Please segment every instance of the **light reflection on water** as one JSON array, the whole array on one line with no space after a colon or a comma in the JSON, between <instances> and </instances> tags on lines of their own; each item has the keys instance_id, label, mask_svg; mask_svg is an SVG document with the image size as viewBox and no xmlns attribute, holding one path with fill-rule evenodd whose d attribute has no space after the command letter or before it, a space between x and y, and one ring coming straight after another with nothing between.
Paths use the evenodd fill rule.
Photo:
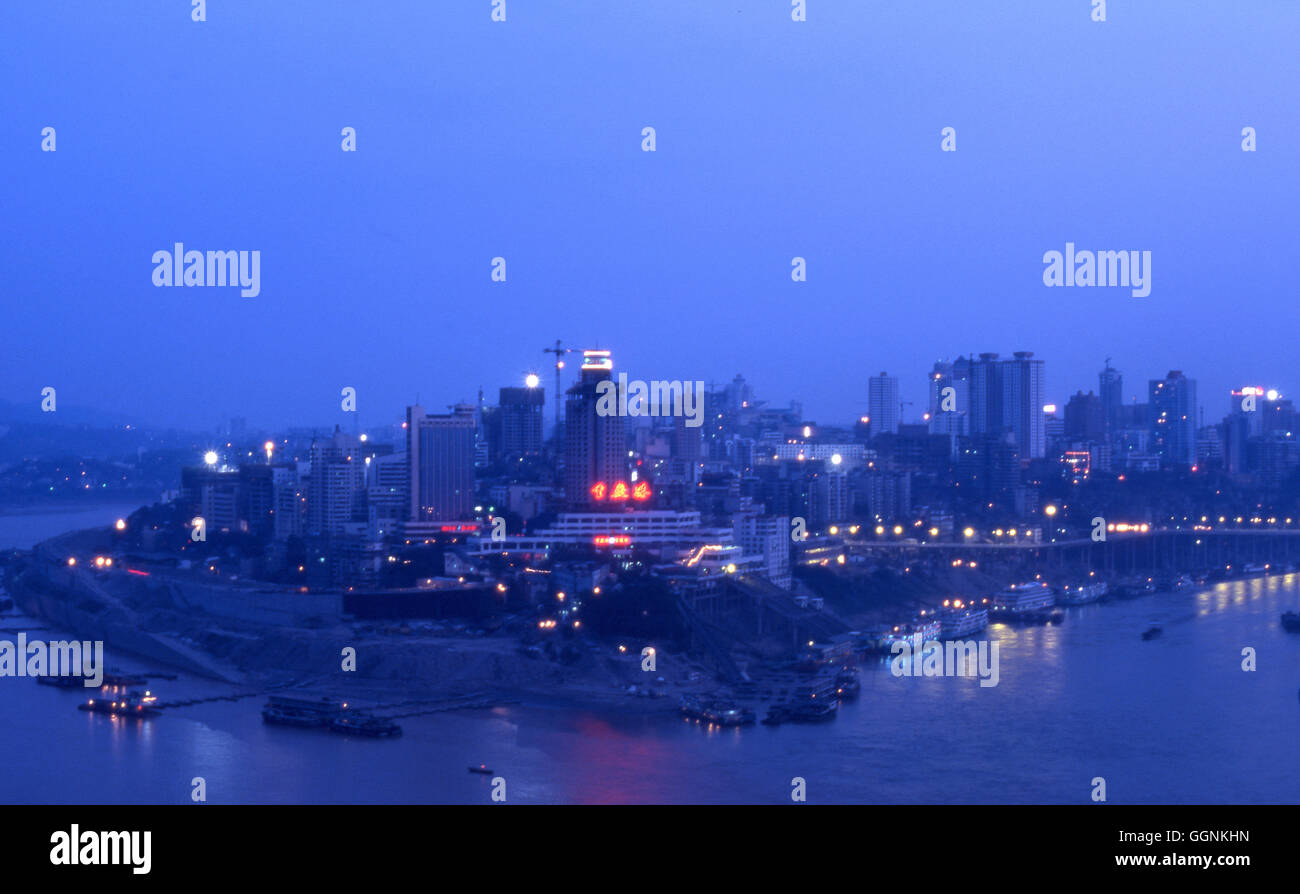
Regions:
<instances>
[{"instance_id":1,"label":"light reflection on water","mask_svg":"<svg viewBox=\"0 0 1300 894\"><path fill-rule=\"evenodd\" d=\"M1069 609L1062 625L1016 628L994 623L984 635L1000 644L1000 684L981 689L976 678L894 677L886 661L863 662L861 695L828 724L720 729L687 722L674 715L652 717L510 707L403 719L404 736L396 740L365 740L261 724L259 699L175 708L152 720L128 720L75 710L83 693L36 685L28 679L0 678L0 801L26 803L188 803L193 777L203 776L211 803L490 803L491 778L466 772L482 762L506 779L509 803L788 803L792 777L806 778L810 803L1088 803L1091 778L1104 776L1111 803L1247 803L1300 801L1293 743L1300 739L1300 638L1282 631L1279 613L1300 608L1300 577L1282 575ZM216 683L185 678L150 684L162 701L228 692ZM1258 670L1242 671L1242 649L1255 649ZM1164 628L1161 637L1143 642L1139 634L1154 622Z\"/></svg>"}]
</instances>

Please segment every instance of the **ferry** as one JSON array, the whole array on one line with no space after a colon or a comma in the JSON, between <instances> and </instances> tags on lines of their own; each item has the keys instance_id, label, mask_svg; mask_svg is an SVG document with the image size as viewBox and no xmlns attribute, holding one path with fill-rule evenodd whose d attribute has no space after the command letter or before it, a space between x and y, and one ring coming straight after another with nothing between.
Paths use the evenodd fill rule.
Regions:
<instances>
[{"instance_id":1,"label":"ferry","mask_svg":"<svg viewBox=\"0 0 1300 894\"><path fill-rule=\"evenodd\" d=\"M1281 623L1284 629L1289 632L1300 632L1300 612L1286 612L1281 615Z\"/></svg>"},{"instance_id":2,"label":"ferry","mask_svg":"<svg viewBox=\"0 0 1300 894\"><path fill-rule=\"evenodd\" d=\"M1055 605L1055 595L1050 587L1039 580L1030 583L1014 584L992 599L993 604L988 614L995 619L1013 619L1020 615L1045 609L1049 609Z\"/></svg>"},{"instance_id":3,"label":"ferry","mask_svg":"<svg viewBox=\"0 0 1300 894\"><path fill-rule=\"evenodd\" d=\"M92 699L78 707L79 710L121 716L148 717L160 714L160 709L155 706L156 697L147 692L142 694L137 691L118 698L102 699Z\"/></svg>"},{"instance_id":4,"label":"ferry","mask_svg":"<svg viewBox=\"0 0 1300 894\"><path fill-rule=\"evenodd\" d=\"M1108 592L1110 587L1104 582L1096 582L1073 587L1066 585L1056 594L1056 604L1064 606L1075 606L1099 602Z\"/></svg>"},{"instance_id":5,"label":"ferry","mask_svg":"<svg viewBox=\"0 0 1300 894\"><path fill-rule=\"evenodd\" d=\"M959 600L953 600L945 603L944 608L939 614L941 629L940 638L946 640L964 637L982 631L988 626L989 612L984 606L968 605Z\"/></svg>"}]
</instances>

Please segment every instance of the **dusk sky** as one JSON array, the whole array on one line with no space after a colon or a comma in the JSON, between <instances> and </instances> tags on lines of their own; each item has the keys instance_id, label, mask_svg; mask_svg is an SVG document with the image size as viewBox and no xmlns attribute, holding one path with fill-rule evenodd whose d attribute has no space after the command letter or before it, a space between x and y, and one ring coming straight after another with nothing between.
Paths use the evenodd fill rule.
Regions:
<instances>
[{"instance_id":1,"label":"dusk sky","mask_svg":"<svg viewBox=\"0 0 1300 894\"><path fill-rule=\"evenodd\" d=\"M1046 361L1047 400L1063 404L1076 389L1094 390L1105 357L1124 374L1126 401L1174 367L1197 379L1207 422L1223 416L1229 387L1255 383L1300 396L1295 267L1300 146L1300 5L1288 0L1200 3L1111 0L1106 23L1091 21L1089 0L808 0L808 22L791 22L789 0L611 2L508 0L508 21L492 23L490 1L209 0L206 23L191 22L188 0L114 0L73 4L11 0L0 6L0 242L6 267L0 345L0 398L38 405L42 386L56 386L60 405L93 407L131 421L209 428L236 414L259 427L340 421L339 389L355 386L362 421L394 420L417 395L431 412L540 372L551 400L550 344L609 348L630 377L727 381L740 371L765 400L802 400L810 420L845 423L866 410L868 377L883 370L899 376L908 420L920 414L930 364L970 352L1030 350ZM247 299L231 288L154 288L151 255L178 242L190 249L261 251L261 295ZM1119 288L1045 288L1042 255L1070 241L1080 249L1152 252L1150 297ZM791 282L792 257L807 258L808 282ZM356 127L358 152L340 151L343 127ZM508 282L491 281L492 257L506 257ZM956 128L958 152L941 152L941 129ZM57 128L57 152L41 152L41 129ZM641 151L644 126L657 128L657 152ZM1242 152L1242 130L1256 128L1259 151Z\"/></svg>"}]
</instances>

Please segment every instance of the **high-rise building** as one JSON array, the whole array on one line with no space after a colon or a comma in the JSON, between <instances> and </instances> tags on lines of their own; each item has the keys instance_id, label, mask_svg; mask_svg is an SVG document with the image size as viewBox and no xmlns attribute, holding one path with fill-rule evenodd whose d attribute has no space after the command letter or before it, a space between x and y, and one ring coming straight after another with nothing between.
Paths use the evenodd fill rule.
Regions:
<instances>
[{"instance_id":1,"label":"high-rise building","mask_svg":"<svg viewBox=\"0 0 1300 894\"><path fill-rule=\"evenodd\" d=\"M409 481L409 521L457 521L471 516L474 503L475 417L473 405L457 404L450 414L427 415L421 406L407 406L406 436L407 440L406 456Z\"/></svg>"},{"instance_id":2,"label":"high-rise building","mask_svg":"<svg viewBox=\"0 0 1300 894\"><path fill-rule=\"evenodd\" d=\"M968 426L970 398L970 361L964 357L955 362L941 361L935 363L928 380L929 399L928 404L928 423L930 434L948 436L950 457L956 457L957 439L969 433Z\"/></svg>"},{"instance_id":3,"label":"high-rise building","mask_svg":"<svg viewBox=\"0 0 1300 894\"><path fill-rule=\"evenodd\" d=\"M1112 368L1107 357L1106 366L1099 374L1099 397L1102 409L1104 423L1107 428L1108 432L1114 432L1123 427L1121 423L1121 413L1123 405L1123 379L1121 373L1117 370Z\"/></svg>"},{"instance_id":4,"label":"high-rise building","mask_svg":"<svg viewBox=\"0 0 1300 894\"><path fill-rule=\"evenodd\" d=\"M504 387L500 389L498 416L500 428L500 443L497 452L503 458L540 455L542 448L542 425L545 396L544 389L540 387Z\"/></svg>"},{"instance_id":5,"label":"high-rise building","mask_svg":"<svg viewBox=\"0 0 1300 894\"><path fill-rule=\"evenodd\" d=\"M868 412L870 419L871 432L873 436L885 433L894 433L898 432L900 411L898 378L882 371L879 375L869 377Z\"/></svg>"},{"instance_id":6,"label":"high-rise building","mask_svg":"<svg viewBox=\"0 0 1300 894\"><path fill-rule=\"evenodd\" d=\"M1099 442L1104 440L1108 430L1103 400L1090 391L1086 394L1080 391L1071 397L1065 408L1064 425L1064 435L1071 439Z\"/></svg>"},{"instance_id":7,"label":"high-rise building","mask_svg":"<svg viewBox=\"0 0 1300 894\"><path fill-rule=\"evenodd\" d=\"M313 441L310 448L310 469L307 492L307 534L323 536L337 536L345 533L346 526L357 520L364 507L365 483L365 468L359 440L352 435L344 433L337 427L331 439Z\"/></svg>"},{"instance_id":8,"label":"high-rise building","mask_svg":"<svg viewBox=\"0 0 1300 894\"><path fill-rule=\"evenodd\" d=\"M602 414L598 412L599 382L612 380L612 359L608 351L585 351L578 382L566 391L564 442L565 469L564 474L566 504L573 510L593 509L597 501L592 492L593 486L602 482L609 486L620 480L627 480L627 451L624 430L624 418L616 414Z\"/></svg>"},{"instance_id":9,"label":"high-rise building","mask_svg":"<svg viewBox=\"0 0 1300 894\"><path fill-rule=\"evenodd\" d=\"M1008 430L1013 434L1018 454L1022 460L1042 458L1047 450L1043 404L1043 361L1033 359L1033 352L1014 352L1013 359L1000 361L997 353L982 353L977 360L970 360L970 434L999 437Z\"/></svg>"},{"instance_id":10,"label":"high-rise building","mask_svg":"<svg viewBox=\"0 0 1300 894\"><path fill-rule=\"evenodd\" d=\"M1197 401L1195 380L1189 379L1181 371L1173 370L1162 380L1149 380L1148 401L1151 437L1151 452L1160 459L1161 465L1193 465L1196 460Z\"/></svg>"}]
</instances>

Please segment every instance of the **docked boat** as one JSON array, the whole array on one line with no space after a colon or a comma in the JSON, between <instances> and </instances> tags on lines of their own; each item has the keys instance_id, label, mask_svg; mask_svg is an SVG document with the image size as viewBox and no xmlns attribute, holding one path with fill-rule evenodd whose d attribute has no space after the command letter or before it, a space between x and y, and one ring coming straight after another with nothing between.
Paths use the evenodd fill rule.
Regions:
<instances>
[{"instance_id":1,"label":"docked boat","mask_svg":"<svg viewBox=\"0 0 1300 894\"><path fill-rule=\"evenodd\" d=\"M402 735L402 727L392 720L361 711L349 711L341 714L333 719L330 724L330 730L339 733L369 737L394 737Z\"/></svg>"},{"instance_id":2,"label":"docked boat","mask_svg":"<svg viewBox=\"0 0 1300 894\"><path fill-rule=\"evenodd\" d=\"M285 696L271 696L262 711L263 721L268 724L304 727L326 727L331 725L335 719L342 715L346 707L326 697L315 699Z\"/></svg>"},{"instance_id":3,"label":"docked boat","mask_svg":"<svg viewBox=\"0 0 1300 894\"><path fill-rule=\"evenodd\" d=\"M857 670L850 668L844 668L836 676L836 694L843 699L850 699L855 698L860 694L861 686Z\"/></svg>"},{"instance_id":4,"label":"docked boat","mask_svg":"<svg viewBox=\"0 0 1300 894\"><path fill-rule=\"evenodd\" d=\"M752 723L756 720L753 712L742 708L730 700L717 698L704 698L689 695L681 697L680 710L685 717L720 726L738 726Z\"/></svg>"},{"instance_id":5,"label":"docked boat","mask_svg":"<svg viewBox=\"0 0 1300 894\"><path fill-rule=\"evenodd\" d=\"M92 699L78 706L78 710L120 716L145 717L156 716L161 710L155 706L156 698L149 693L132 692L124 696L107 699Z\"/></svg>"},{"instance_id":6,"label":"docked boat","mask_svg":"<svg viewBox=\"0 0 1300 894\"><path fill-rule=\"evenodd\" d=\"M53 676L47 675L35 677L37 684L42 685L60 688L71 688L82 689L86 688L85 683L86 678L82 676L68 675L70 676Z\"/></svg>"},{"instance_id":7,"label":"docked boat","mask_svg":"<svg viewBox=\"0 0 1300 894\"><path fill-rule=\"evenodd\" d=\"M1284 629L1289 632L1300 632L1300 612L1286 612L1281 615L1281 623Z\"/></svg>"},{"instance_id":8,"label":"docked boat","mask_svg":"<svg viewBox=\"0 0 1300 894\"><path fill-rule=\"evenodd\" d=\"M959 638L973 634L983 630L987 627L989 619L988 608L964 603L960 600L953 600L950 605L947 601L944 607L939 613L941 628L940 638L945 640Z\"/></svg>"},{"instance_id":9,"label":"docked boat","mask_svg":"<svg viewBox=\"0 0 1300 894\"><path fill-rule=\"evenodd\" d=\"M468 766L468 772L481 775L492 775L494 771L483 764L481 764L477 767L473 766Z\"/></svg>"},{"instance_id":10,"label":"docked boat","mask_svg":"<svg viewBox=\"0 0 1300 894\"><path fill-rule=\"evenodd\" d=\"M994 597L989 612L989 617L998 620L1023 620L1033 622L1036 617L1033 613L1052 608L1055 604L1056 598L1051 588L1041 581L1035 581L1030 583L1014 584Z\"/></svg>"},{"instance_id":11,"label":"docked boat","mask_svg":"<svg viewBox=\"0 0 1300 894\"><path fill-rule=\"evenodd\" d=\"M1163 629L1158 625L1153 625L1143 632L1141 635L1142 640L1147 641L1154 639L1161 635Z\"/></svg>"},{"instance_id":12,"label":"docked boat","mask_svg":"<svg viewBox=\"0 0 1300 894\"><path fill-rule=\"evenodd\" d=\"M1059 590L1056 595L1056 604L1063 606L1075 606L1089 604L1097 602L1107 595L1109 588L1105 582L1096 582L1077 586L1066 585Z\"/></svg>"}]
</instances>

